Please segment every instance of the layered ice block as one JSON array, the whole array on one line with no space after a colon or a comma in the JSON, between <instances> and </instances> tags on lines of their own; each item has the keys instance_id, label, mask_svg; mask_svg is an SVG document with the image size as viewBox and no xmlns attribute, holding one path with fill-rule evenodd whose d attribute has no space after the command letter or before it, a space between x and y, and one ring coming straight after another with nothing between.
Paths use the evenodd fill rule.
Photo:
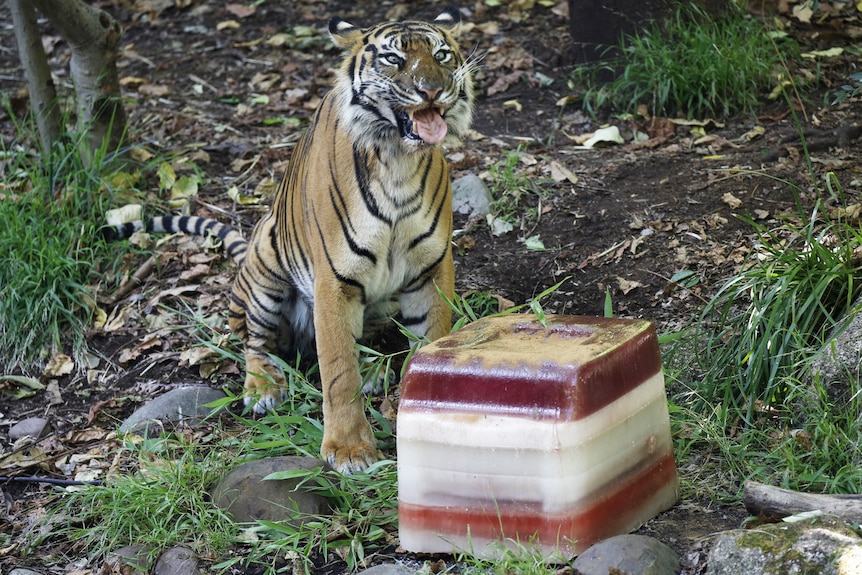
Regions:
<instances>
[{"instance_id":1,"label":"layered ice block","mask_svg":"<svg viewBox=\"0 0 862 575\"><path fill-rule=\"evenodd\" d=\"M536 549L549 559L565 559L578 554L596 541L628 532L676 503L678 487L660 355L654 327L648 321L570 316L548 316L544 326L532 315L515 314L480 320L417 351L405 370L397 419L397 452L400 544L408 551L430 553L464 551L483 557L496 557L507 547L522 545Z\"/></svg>"}]
</instances>

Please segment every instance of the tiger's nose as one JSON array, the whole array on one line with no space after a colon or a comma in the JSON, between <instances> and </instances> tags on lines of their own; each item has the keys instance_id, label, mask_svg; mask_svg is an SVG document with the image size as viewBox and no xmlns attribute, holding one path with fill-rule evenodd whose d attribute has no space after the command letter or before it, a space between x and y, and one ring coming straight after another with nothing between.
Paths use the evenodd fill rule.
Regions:
<instances>
[{"instance_id":1,"label":"tiger's nose","mask_svg":"<svg viewBox=\"0 0 862 575\"><path fill-rule=\"evenodd\" d=\"M441 92L442 88L438 86L432 86L428 87L422 86L417 86L416 89L418 93L422 96L422 98L430 102L434 102Z\"/></svg>"}]
</instances>

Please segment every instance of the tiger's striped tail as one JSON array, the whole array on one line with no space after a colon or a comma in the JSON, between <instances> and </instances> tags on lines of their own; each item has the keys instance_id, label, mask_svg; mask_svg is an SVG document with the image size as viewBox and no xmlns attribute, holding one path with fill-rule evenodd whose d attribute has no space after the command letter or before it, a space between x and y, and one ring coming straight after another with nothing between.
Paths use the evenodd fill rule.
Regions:
<instances>
[{"instance_id":1,"label":"tiger's striped tail","mask_svg":"<svg viewBox=\"0 0 862 575\"><path fill-rule=\"evenodd\" d=\"M109 226L103 229L103 236L109 240L116 240L130 238L135 232L145 230L151 233L181 233L203 237L210 235L216 236L222 241L225 251L238 265L242 265L245 259L248 246L248 241L235 229L214 219L192 216L159 216L143 221L139 220L115 226Z\"/></svg>"}]
</instances>

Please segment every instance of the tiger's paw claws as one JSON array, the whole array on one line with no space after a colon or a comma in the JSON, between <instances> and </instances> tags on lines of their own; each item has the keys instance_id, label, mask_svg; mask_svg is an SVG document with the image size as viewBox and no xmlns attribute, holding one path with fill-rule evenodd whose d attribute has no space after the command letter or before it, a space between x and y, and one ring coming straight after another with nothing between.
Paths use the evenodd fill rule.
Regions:
<instances>
[{"instance_id":1,"label":"tiger's paw claws","mask_svg":"<svg viewBox=\"0 0 862 575\"><path fill-rule=\"evenodd\" d=\"M361 442L353 446L345 446L339 447L331 446L321 448L321 455L334 469L343 474L350 475L354 473L363 471L379 460L383 459L382 453L373 446L365 442Z\"/></svg>"}]
</instances>

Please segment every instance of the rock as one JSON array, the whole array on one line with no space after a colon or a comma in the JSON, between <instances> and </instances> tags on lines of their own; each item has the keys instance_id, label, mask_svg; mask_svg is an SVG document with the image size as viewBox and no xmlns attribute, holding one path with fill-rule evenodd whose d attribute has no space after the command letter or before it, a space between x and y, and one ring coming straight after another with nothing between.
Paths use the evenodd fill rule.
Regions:
<instances>
[{"instance_id":1,"label":"rock","mask_svg":"<svg viewBox=\"0 0 862 575\"><path fill-rule=\"evenodd\" d=\"M43 575L39 572L35 571L25 568L15 568L10 571L8 575Z\"/></svg>"},{"instance_id":2,"label":"rock","mask_svg":"<svg viewBox=\"0 0 862 575\"><path fill-rule=\"evenodd\" d=\"M104 563L109 567L111 573L122 573L132 575L145 575L149 570L152 563L152 559L150 555L150 548L145 545L130 545L108 553Z\"/></svg>"},{"instance_id":3,"label":"rock","mask_svg":"<svg viewBox=\"0 0 862 575\"><path fill-rule=\"evenodd\" d=\"M671 548L655 539L646 536L629 534L611 537L594 544L576 558L573 564L574 573L580 575L606 575L611 572L617 575L676 575L680 570L679 557Z\"/></svg>"},{"instance_id":4,"label":"rock","mask_svg":"<svg viewBox=\"0 0 862 575\"><path fill-rule=\"evenodd\" d=\"M200 571L198 568L198 558L189 548L178 546L167 550L160 556L156 563L153 571L154 575L199 575Z\"/></svg>"},{"instance_id":5,"label":"rock","mask_svg":"<svg viewBox=\"0 0 862 575\"><path fill-rule=\"evenodd\" d=\"M862 361L862 314L855 314L844 319L836 331L814 357L811 366L812 376L815 377L830 389L830 396L842 395L841 390L834 387L847 387L848 378L860 380L860 361Z\"/></svg>"},{"instance_id":6,"label":"rock","mask_svg":"<svg viewBox=\"0 0 862 575\"><path fill-rule=\"evenodd\" d=\"M332 508L328 499L310 490L311 484L297 489L300 479L262 480L268 475L277 471L312 470L320 467L329 468L324 462L313 458L284 456L262 459L243 464L231 470L216 486L211 492L214 503L231 514L237 522L244 523L260 520L275 521L283 521L287 518L292 518L288 523L299 526L310 516L329 515Z\"/></svg>"},{"instance_id":7,"label":"rock","mask_svg":"<svg viewBox=\"0 0 862 575\"><path fill-rule=\"evenodd\" d=\"M493 199L491 192L483 180L474 174L469 174L452 182L453 212L463 214L469 214L470 218L478 216L485 217L490 211L490 206Z\"/></svg>"},{"instance_id":8,"label":"rock","mask_svg":"<svg viewBox=\"0 0 862 575\"><path fill-rule=\"evenodd\" d=\"M816 573L820 575L848 575L859 570L859 563L855 563L854 558L862 556L862 540L845 522L833 517L822 516L808 520L759 525L756 529L724 532L718 535L709 553L706 575L738 575L742 573L755 573L765 575Z\"/></svg>"},{"instance_id":9,"label":"rock","mask_svg":"<svg viewBox=\"0 0 862 575\"><path fill-rule=\"evenodd\" d=\"M194 424L200 423L203 418L211 414L212 410L204 405L226 397L222 391L205 386L188 386L172 390L154 399L138 409L120 425L120 431L124 433L136 433L149 437L157 437L165 428L165 424L170 423L175 425L183 422Z\"/></svg>"},{"instance_id":10,"label":"rock","mask_svg":"<svg viewBox=\"0 0 862 575\"><path fill-rule=\"evenodd\" d=\"M405 565L397 563L389 563L377 565L363 571L358 572L356 575L416 575L418 569L411 568Z\"/></svg>"},{"instance_id":11,"label":"rock","mask_svg":"<svg viewBox=\"0 0 862 575\"><path fill-rule=\"evenodd\" d=\"M24 437L29 437L35 440L40 438L44 435L48 428L48 421L40 417L32 417L20 421L12 426L8 432L9 441L14 442Z\"/></svg>"}]
</instances>

